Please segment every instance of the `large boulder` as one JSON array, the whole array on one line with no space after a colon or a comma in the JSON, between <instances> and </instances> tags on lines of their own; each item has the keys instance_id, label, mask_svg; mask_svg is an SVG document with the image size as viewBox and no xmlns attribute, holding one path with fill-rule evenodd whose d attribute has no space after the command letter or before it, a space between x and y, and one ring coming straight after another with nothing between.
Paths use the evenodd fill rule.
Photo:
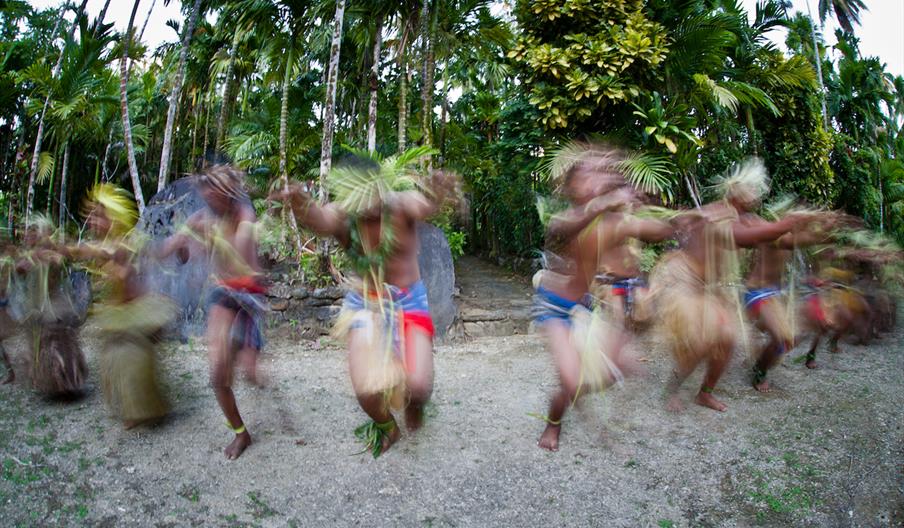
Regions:
<instances>
[{"instance_id":1,"label":"large boulder","mask_svg":"<svg viewBox=\"0 0 904 528\"><path fill-rule=\"evenodd\" d=\"M171 331L183 339L190 335L198 335L203 332L204 320L204 304L210 272L210 264L205 250L196 244L186 252L180 252L159 262L147 255L142 258L141 272L150 290L170 297L177 305L179 310ZM183 178L173 182L150 199L137 227L157 242L171 235L183 225L190 216L207 206L190 178Z\"/></svg>"},{"instance_id":2,"label":"large boulder","mask_svg":"<svg viewBox=\"0 0 904 528\"><path fill-rule=\"evenodd\" d=\"M457 309L453 297L455 282L455 275L452 257L449 245L442 230L430 224L419 223L417 227L417 234L419 243L418 252L418 262L422 279L426 285L431 313L438 338L442 339L454 321L457 314Z\"/></svg>"}]
</instances>

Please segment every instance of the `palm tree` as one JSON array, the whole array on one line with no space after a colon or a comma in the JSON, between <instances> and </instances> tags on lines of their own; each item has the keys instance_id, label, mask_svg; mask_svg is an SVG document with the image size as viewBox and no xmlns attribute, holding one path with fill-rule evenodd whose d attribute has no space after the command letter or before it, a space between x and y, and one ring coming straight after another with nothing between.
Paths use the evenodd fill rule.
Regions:
<instances>
[{"instance_id":1,"label":"palm tree","mask_svg":"<svg viewBox=\"0 0 904 528\"><path fill-rule=\"evenodd\" d=\"M340 54L340 48L346 0L337 0L330 51L329 65L323 123L323 135L320 164L320 184L321 200L326 201L328 198L325 191L325 179L331 168L335 113L336 93Z\"/></svg>"},{"instance_id":2,"label":"palm tree","mask_svg":"<svg viewBox=\"0 0 904 528\"><path fill-rule=\"evenodd\" d=\"M79 20L80 38L78 42L71 40L66 43L65 53L66 59L62 67L49 113L51 133L57 144L63 144L63 163L60 178L59 211L59 225L63 225L67 214L67 191L69 162L72 143L91 136L97 123L97 116L103 107L108 106L111 101L105 97L103 87L106 59L103 51L112 40L108 30L113 26L96 23L95 27L88 28L84 18Z\"/></svg>"},{"instance_id":3,"label":"palm tree","mask_svg":"<svg viewBox=\"0 0 904 528\"><path fill-rule=\"evenodd\" d=\"M40 119L36 136L29 177L29 182L27 194L26 213L26 224L28 224L33 207L34 187L35 177L37 176L39 159L41 151L41 145L43 138L45 117L50 103L51 93L47 93ZM79 19L81 18L88 0L83 0L76 13L75 20L69 29L66 41L71 40ZM58 76L62 64L64 51L62 49L55 65L51 76L54 77ZM59 20L62 21L63 15L61 11ZM56 35L56 28L52 33Z\"/></svg>"},{"instance_id":4,"label":"palm tree","mask_svg":"<svg viewBox=\"0 0 904 528\"><path fill-rule=\"evenodd\" d=\"M860 12L867 9L863 0L819 0L818 9L820 21L824 28L825 21L831 12L841 28L846 32L853 33L853 25L860 25Z\"/></svg>"},{"instance_id":5,"label":"palm tree","mask_svg":"<svg viewBox=\"0 0 904 528\"><path fill-rule=\"evenodd\" d=\"M201 0L195 0L191 10L188 15L186 27L182 36L179 63L171 92L163 143L157 189L159 193L166 185L170 166L173 134L176 117L176 112L181 93L183 79L185 74L185 67L189 46L201 9Z\"/></svg>"},{"instance_id":6,"label":"palm tree","mask_svg":"<svg viewBox=\"0 0 904 528\"><path fill-rule=\"evenodd\" d=\"M130 175L134 194L139 210L139 215L143 214L145 206L135 155L135 151L132 136L132 129L129 114L127 91L129 73L128 68L128 53L132 36L133 24L140 0L135 0L125 35L122 42L122 53L120 63L120 93L123 133Z\"/></svg>"}]
</instances>

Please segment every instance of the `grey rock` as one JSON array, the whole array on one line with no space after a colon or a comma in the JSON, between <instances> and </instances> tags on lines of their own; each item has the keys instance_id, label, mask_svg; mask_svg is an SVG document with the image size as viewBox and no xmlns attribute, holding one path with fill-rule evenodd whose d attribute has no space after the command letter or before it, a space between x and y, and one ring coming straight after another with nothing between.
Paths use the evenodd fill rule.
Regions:
<instances>
[{"instance_id":1,"label":"grey rock","mask_svg":"<svg viewBox=\"0 0 904 528\"><path fill-rule=\"evenodd\" d=\"M305 299L311 294L308 290L304 288L296 288L291 291L291 297L294 299Z\"/></svg>"},{"instance_id":2,"label":"grey rock","mask_svg":"<svg viewBox=\"0 0 904 528\"><path fill-rule=\"evenodd\" d=\"M334 319L339 313L342 307L335 305L328 306L320 307L314 310L313 314L315 319L320 322L325 323L331 323Z\"/></svg>"},{"instance_id":3,"label":"grey rock","mask_svg":"<svg viewBox=\"0 0 904 528\"><path fill-rule=\"evenodd\" d=\"M206 309L205 302L211 268L207 253L197 242L190 244L187 252L171 256L160 262L145 255L142 261L141 272L150 290L171 297L177 304L179 312L170 330L182 338L191 335L200 335L203 330ZM151 198L138 224L138 228L149 235L156 243L164 239L180 228L191 215L200 210L206 208L206 204L190 179L184 178L175 181Z\"/></svg>"},{"instance_id":4,"label":"grey rock","mask_svg":"<svg viewBox=\"0 0 904 528\"><path fill-rule=\"evenodd\" d=\"M312 296L316 299L325 299L334 300L342 298L344 294L343 290L337 286L329 286L322 288L318 288L313 291Z\"/></svg>"},{"instance_id":5,"label":"grey rock","mask_svg":"<svg viewBox=\"0 0 904 528\"><path fill-rule=\"evenodd\" d=\"M442 230L432 225L420 222L417 227L418 243L418 261L421 277L425 284L428 292L428 300L432 317L438 338L443 339L457 316L457 307L453 297L455 285L455 275L451 253L448 243Z\"/></svg>"}]
</instances>

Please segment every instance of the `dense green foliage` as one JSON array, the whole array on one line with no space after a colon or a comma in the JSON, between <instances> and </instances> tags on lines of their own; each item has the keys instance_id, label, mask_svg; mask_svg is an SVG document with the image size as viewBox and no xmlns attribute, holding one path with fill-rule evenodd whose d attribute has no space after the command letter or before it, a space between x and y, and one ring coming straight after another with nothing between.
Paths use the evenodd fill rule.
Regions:
<instances>
[{"instance_id":1,"label":"dense green foliage","mask_svg":"<svg viewBox=\"0 0 904 528\"><path fill-rule=\"evenodd\" d=\"M839 20L837 59L832 61L817 27L803 14L790 15L781 1L761 0L750 18L737 0L518 0L511 5L487 0L306 0L202 0L194 32L185 36L195 2L183 2L184 20L173 22L172 42L149 50L134 36L129 48L127 99L132 142L125 141L121 108L119 60L125 36L82 14L71 27L77 4L38 11L22 0L0 2L0 204L11 225L26 214L28 188L34 187L34 209L75 226L82 197L97 180L113 181L148 198L157 190L162 154L168 149L172 160L166 181L190 173L218 159L232 160L248 171L251 190L262 212L267 208L259 199L284 176L318 185L325 121L334 121L333 156L338 162L350 149L367 150L369 129L374 131L376 155L386 158L420 144L436 149L429 166L458 170L465 178L466 211L445 210L436 220L457 250L528 259L542 243L543 229L535 207L537 195L551 192L540 166L544 155L572 138L602 137L634 151L627 176L671 205L688 206L709 198L708 185L734 162L753 154L763 157L772 175L774 193L792 193L813 204L845 209L904 241L904 133L904 79L887 74L880 60L861 56L854 33L863 2L824 2L818 15ZM269 212L264 246L275 258L298 257L298 245L276 212ZM178 77L182 36L187 37L185 76L175 107L171 146L165 146L169 101ZM327 101L330 58L338 58L336 103ZM339 6L345 6L339 49L331 46L333 23ZM782 52L768 39L775 28L788 27L787 52ZM129 175L128 151L133 149L140 186L136 190ZM142 2L134 32L139 34L147 6ZM44 126L40 152L34 150L42 118Z\"/></svg>"}]
</instances>

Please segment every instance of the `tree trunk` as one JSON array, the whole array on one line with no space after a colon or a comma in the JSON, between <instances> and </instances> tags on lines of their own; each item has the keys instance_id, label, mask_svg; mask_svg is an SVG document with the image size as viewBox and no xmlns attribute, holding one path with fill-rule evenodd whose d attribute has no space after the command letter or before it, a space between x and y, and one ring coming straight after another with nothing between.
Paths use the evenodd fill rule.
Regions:
<instances>
[{"instance_id":1,"label":"tree trunk","mask_svg":"<svg viewBox=\"0 0 904 528\"><path fill-rule=\"evenodd\" d=\"M203 106L205 110L205 118L203 139L201 156L202 160L201 167L206 168L208 159L209 137L210 109L210 95L205 93L203 97Z\"/></svg>"},{"instance_id":2,"label":"tree trunk","mask_svg":"<svg viewBox=\"0 0 904 528\"><path fill-rule=\"evenodd\" d=\"M141 30L139 34L138 42L141 42L143 40L143 36L145 32L147 25L156 3L156 0L152 0L152 2Z\"/></svg>"},{"instance_id":3,"label":"tree trunk","mask_svg":"<svg viewBox=\"0 0 904 528\"><path fill-rule=\"evenodd\" d=\"M398 130L398 153L405 152L407 145L407 90L408 92L407 81L408 74L407 67L407 62L404 58L400 58L400 76Z\"/></svg>"},{"instance_id":4,"label":"tree trunk","mask_svg":"<svg viewBox=\"0 0 904 528\"><path fill-rule=\"evenodd\" d=\"M229 59L225 79L225 84L220 111L218 117L215 146L217 153L221 152L222 143L225 137L225 130L228 112L229 102L232 93L235 60L239 39L238 32L236 29L236 33L229 51Z\"/></svg>"},{"instance_id":5,"label":"tree trunk","mask_svg":"<svg viewBox=\"0 0 904 528\"><path fill-rule=\"evenodd\" d=\"M166 126L164 132L164 136L157 188L159 193L166 186L170 165L172 150L172 142L176 116L176 112L180 97L185 70L189 45L200 12L201 0L195 0L192 10L189 14L186 27L182 37L179 62L172 91L170 95Z\"/></svg>"},{"instance_id":6,"label":"tree trunk","mask_svg":"<svg viewBox=\"0 0 904 528\"><path fill-rule=\"evenodd\" d=\"M320 197L322 202L327 200L325 181L331 168L337 84L340 53L340 48L345 6L345 0L337 0L330 53L326 98L324 108L323 133L319 177Z\"/></svg>"},{"instance_id":7,"label":"tree trunk","mask_svg":"<svg viewBox=\"0 0 904 528\"><path fill-rule=\"evenodd\" d=\"M430 0L423 0L422 15L423 20L422 31L423 63L421 95L422 109L422 120L421 124L423 133L422 144L428 147L432 146L433 140L432 134L433 110L433 85L435 69L435 62L433 46ZM426 162L428 170L432 165L432 157L428 157Z\"/></svg>"},{"instance_id":8,"label":"tree trunk","mask_svg":"<svg viewBox=\"0 0 904 528\"><path fill-rule=\"evenodd\" d=\"M448 61L445 61L443 68L443 86L441 106L441 117L439 141L440 159L440 165L441 167L445 165L446 152L445 148L446 128L448 100Z\"/></svg>"},{"instance_id":9,"label":"tree trunk","mask_svg":"<svg viewBox=\"0 0 904 528\"><path fill-rule=\"evenodd\" d=\"M814 49L814 57L820 96L823 125L824 130L828 130L828 120L825 93L825 89L822 72L821 61L818 44L815 31L815 22L810 11L809 1L807 4L808 16L810 20L811 30L811 36Z\"/></svg>"},{"instance_id":10,"label":"tree trunk","mask_svg":"<svg viewBox=\"0 0 904 528\"><path fill-rule=\"evenodd\" d=\"M64 148L63 163L60 181L59 208L59 217L58 224L61 228L65 223L67 208L67 190L68 170L70 151L70 142L67 141Z\"/></svg>"},{"instance_id":11,"label":"tree trunk","mask_svg":"<svg viewBox=\"0 0 904 528\"><path fill-rule=\"evenodd\" d=\"M108 135L108 140L105 149L103 157L102 168L101 175L102 173L102 181L107 182L109 181L107 167L109 156L112 144L113 131L112 125Z\"/></svg>"},{"instance_id":12,"label":"tree trunk","mask_svg":"<svg viewBox=\"0 0 904 528\"><path fill-rule=\"evenodd\" d=\"M288 98L289 88L291 82L294 58L294 51L296 36L293 32L287 52L287 58L285 68L285 72L281 92L280 128L279 131L279 175L283 182L284 189L288 189L287 158Z\"/></svg>"},{"instance_id":13,"label":"tree trunk","mask_svg":"<svg viewBox=\"0 0 904 528\"><path fill-rule=\"evenodd\" d=\"M754 156L758 156L758 151L756 139L754 123L752 111L751 106L746 106L745 111L747 125L750 141L752 148Z\"/></svg>"},{"instance_id":14,"label":"tree trunk","mask_svg":"<svg viewBox=\"0 0 904 528\"><path fill-rule=\"evenodd\" d=\"M98 28L102 24L105 19L106 13L110 3L110 0L106 0L103 6L101 11L98 16L97 21L97 26Z\"/></svg>"},{"instance_id":15,"label":"tree trunk","mask_svg":"<svg viewBox=\"0 0 904 528\"><path fill-rule=\"evenodd\" d=\"M120 94L124 139L132 185L139 211L139 215L143 214L145 204L140 182L132 137L127 98L128 69L127 65L128 59L128 51L130 44L134 20L140 0L135 0L129 22L127 32L124 38L120 63L121 80L120 85Z\"/></svg>"},{"instance_id":16,"label":"tree trunk","mask_svg":"<svg viewBox=\"0 0 904 528\"><path fill-rule=\"evenodd\" d=\"M37 174L39 159L43 137L46 113L49 106L52 93L48 93L40 117L30 169L26 206L26 225L28 225L33 208L34 190L34 181ZM69 29L67 41L71 40L75 30L87 4L87 0L83 0L76 14L76 18ZM65 50L65 42L52 72L52 78L58 77L61 68ZM51 35L55 35L63 18L63 11L61 14Z\"/></svg>"},{"instance_id":17,"label":"tree trunk","mask_svg":"<svg viewBox=\"0 0 904 528\"><path fill-rule=\"evenodd\" d=\"M289 184L287 165L288 104L288 95L291 82L295 59L294 54L296 44L297 34L294 29L288 44L286 68L282 85L280 117L279 148L279 176L282 180L283 190L288 190ZM288 213L288 222L293 234L298 258L300 259L303 253L303 243L295 215ZM282 214L286 214L286 209L282 208ZM283 221L287 220L283 216Z\"/></svg>"},{"instance_id":18,"label":"tree trunk","mask_svg":"<svg viewBox=\"0 0 904 528\"><path fill-rule=\"evenodd\" d=\"M407 96L408 88L407 84L408 76L408 64L406 55L407 41L409 33L408 26L408 22L403 20L401 29L402 37L398 43L398 51L397 56L399 71L399 95L398 118L398 152L400 153L405 151L407 147L407 118L408 114L407 103Z\"/></svg>"}]
</instances>

